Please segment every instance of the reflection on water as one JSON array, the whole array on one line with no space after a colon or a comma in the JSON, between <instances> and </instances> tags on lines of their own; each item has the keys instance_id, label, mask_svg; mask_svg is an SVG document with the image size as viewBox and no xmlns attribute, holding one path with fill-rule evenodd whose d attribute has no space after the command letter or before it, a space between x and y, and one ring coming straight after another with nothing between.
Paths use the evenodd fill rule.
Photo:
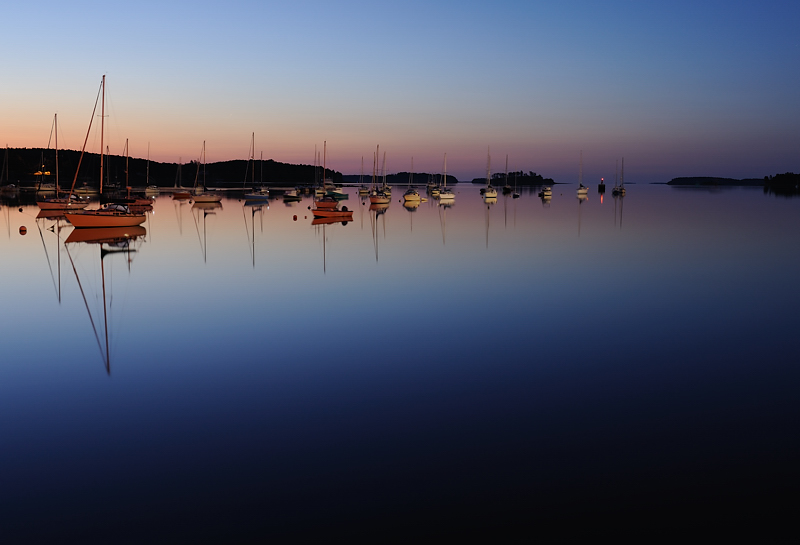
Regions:
<instances>
[{"instance_id":1,"label":"reflection on water","mask_svg":"<svg viewBox=\"0 0 800 545\"><path fill-rule=\"evenodd\" d=\"M0 268L5 282L0 401L2 449L2 504L8 535L45 539L64 535L105 536L124 522L135 542L154 532L230 538L389 527L398 520L437 524L442 531L505 530L606 520L635 509L639 516L658 517L663 507L694 510L710 503L732 509L787 509L776 484L795 474L798 360L793 318L800 303L800 202L741 188L715 193L629 184L625 196L575 196L575 186L554 186L549 195L531 187L483 200L476 185L458 184L455 200L373 204L349 188L352 222L313 219L311 198L249 202L234 194L210 206L158 196L143 228L75 231L62 217L43 214L32 204L3 203L0 215ZM60 513L49 525L37 524L42 513ZM97 367L98 348L107 373Z\"/></svg>"}]
</instances>

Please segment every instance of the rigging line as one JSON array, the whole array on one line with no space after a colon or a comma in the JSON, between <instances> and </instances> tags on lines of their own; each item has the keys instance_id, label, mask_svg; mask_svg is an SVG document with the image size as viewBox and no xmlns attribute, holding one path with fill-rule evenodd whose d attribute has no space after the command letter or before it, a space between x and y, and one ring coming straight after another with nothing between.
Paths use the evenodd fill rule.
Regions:
<instances>
[{"instance_id":1,"label":"rigging line","mask_svg":"<svg viewBox=\"0 0 800 545\"><path fill-rule=\"evenodd\" d=\"M55 123L55 116L51 125L51 128L50 137L48 141L48 145L47 147L48 151L50 149L50 145L53 140L54 127Z\"/></svg>"},{"instance_id":2,"label":"rigging line","mask_svg":"<svg viewBox=\"0 0 800 545\"><path fill-rule=\"evenodd\" d=\"M248 242L248 250L253 258L253 252L251 248L251 244L254 244L254 240L251 240L249 231L248 230L247 220L245 212L245 206L243 203L242 207L243 217L245 225L246 234ZM254 219L255 211L253 211L253 218L252 220L254 225Z\"/></svg>"},{"instance_id":3,"label":"rigging line","mask_svg":"<svg viewBox=\"0 0 800 545\"><path fill-rule=\"evenodd\" d=\"M56 281L55 277L53 273L53 269L49 258L49 254L43 237L43 233L39 224L39 222L36 222L37 228L39 232L40 236L42 242L51 276L51 280L53 281L53 286L57 296L58 296L58 290Z\"/></svg>"},{"instance_id":4,"label":"rigging line","mask_svg":"<svg viewBox=\"0 0 800 545\"><path fill-rule=\"evenodd\" d=\"M195 215L193 212L192 216L195 224L197 235L198 233L198 239L201 246L201 250L205 259L206 256L205 250L203 247L203 243L202 238L199 231L199 226ZM204 211L198 209L198 215Z\"/></svg>"},{"instance_id":5,"label":"rigging line","mask_svg":"<svg viewBox=\"0 0 800 545\"><path fill-rule=\"evenodd\" d=\"M79 160L78 165L76 169L75 174L69 194L69 198L71 198L73 193L75 184L77 180L83 158L85 151L86 144L88 140L91 130L92 123L96 112L96 107L99 100L101 91L103 88L103 84L101 83L96 99L89 125Z\"/></svg>"},{"instance_id":6,"label":"rigging line","mask_svg":"<svg viewBox=\"0 0 800 545\"><path fill-rule=\"evenodd\" d=\"M101 356L105 363L106 359L103 353L102 343L101 343L93 317L81 282L68 246L65 243L65 248L74 272L87 311L95 336Z\"/></svg>"}]
</instances>

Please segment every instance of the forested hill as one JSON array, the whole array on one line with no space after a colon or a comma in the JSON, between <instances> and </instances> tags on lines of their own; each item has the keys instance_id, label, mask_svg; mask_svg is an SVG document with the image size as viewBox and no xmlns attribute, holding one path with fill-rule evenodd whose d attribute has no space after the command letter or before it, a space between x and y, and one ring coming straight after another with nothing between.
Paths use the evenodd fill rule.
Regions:
<instances>
[{"instance_id":1,"label":"forested hill","mask_svg":"<svg viewBox=\"0 0 800 545\"><path fill-rule=\"evenodd\" d=\"M254 179L256 186L263 180L264 185L292 185L310 184L314 183L315 169L314 165L296 165L267 160L256 160L254 176L252 168L245 159L205 164L206 184L210 187L232 187L243 186L246 180L248 187ZM23 187L34 187L44 171L44 181L55 182L56 170L55 150L51 149L23 148L0 149L2 169L2 184L13 183ZM149 184L147 180L148 160L130 157L127 161L129 171L128 182L131 187L143 187L150 184L166 187L175 185L179 175L183 187L191 187L198 176L202 179L203 173L196 160L180 166L176 163L149 162ZM72 184L81 154L73 150L58 150L58 166L59 186L67 188ZM86 152L81 163L76 185L88 184L95 187L99 185L100 155ZM126 160L125 156L109 155L104 160L107 175L111 182L124 186L126 182ZM342 174L327 168L327 177L341 184ZM320 166L317 170L317 176L321 178L322 170ZM6 179L6 164L8 175Z\"/></svg>"},{"instance_id":2,"label":"forested hill","mask_svg":"<svg viewBox=\"0 0 800 545\"><path fill-rule=\"evenodd\" d=\"M531 171L525 173L522 171L508 172L507 179L504 173L496 173L491 176L492 185L499 186L505 185L506 179L510 185L527 186L534 186L551 185L555 183L552 178L545 178L539 174ZM486 184L486 177L481 178L476 178L472 180L472 184Z\"/></svg>"}]
</instances>

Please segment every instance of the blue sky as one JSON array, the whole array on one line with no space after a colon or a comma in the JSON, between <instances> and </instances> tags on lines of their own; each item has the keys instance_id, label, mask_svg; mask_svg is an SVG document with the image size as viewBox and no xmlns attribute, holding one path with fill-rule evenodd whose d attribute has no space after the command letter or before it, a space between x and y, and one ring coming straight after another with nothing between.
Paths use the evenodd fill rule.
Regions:
<instances>
[{"instance_id":1,"label":"blue sky","mask_svg":"<svg viewBox=\"0 0 800 545\"><path fill-rule=\"evenodd\" d=\"M5 7L0 43L5 53L0 89L0 143L16 147L45 147L53 114L59 112L60 147L80 149L102 74L108 75L107 140L113 153L120 153L128 137L132 155L144 157L149 143L153 160L167 161L196 158L205 139L209 161L247 158L251 133L255 132L256 153L281 161L312 163L315 149L327 141L329 167L348 173L358 173L362 155L369 171L376 144L386 151L389 171L409 170L412 155L415 171L440 171L444 152L448 153L448 171L461 179L485 176L487 147L492 146L492 171L502 171L507 153L510 169L533 170L562 182L577 181L579 153L583 151L584 181L613 177L615 161L625 156L626 181L655 182L687 175L749 177L800 169L800 70L800 36L796 28L800 7L788 2L460 2L250 2L41 3Z\"/></svg>"}]
</instances>

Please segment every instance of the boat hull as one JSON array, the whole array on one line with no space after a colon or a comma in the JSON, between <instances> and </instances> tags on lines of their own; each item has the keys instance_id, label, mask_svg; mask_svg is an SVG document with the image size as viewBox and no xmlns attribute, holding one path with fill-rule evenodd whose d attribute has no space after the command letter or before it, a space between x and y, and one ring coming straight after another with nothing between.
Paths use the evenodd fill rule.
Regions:
<instances>
[{"instance_id":1,"label":"boat hull","mask_svg":"<svg viewBox=\"0 0 800 545\"><path fill-rule=\"evenodd\" d=\"M53 200L37 201L37 204L41 210L80 210L86 207L90 203L76 202L70 202L60 199L51 199Z\"/></svg>"},{"instance_id":2,"label":"boat hull","mask_svg":"<svg viewBox=\"0 0 800 545\"><path fill-rule=\"evenodd\" d=\"M191 198L197 203L210 203L219 202L223 199L220 195L210 194L202 194L200 195L195 195Z\"/></svg>"},{"instance_id":3,"label":"boat hull","mask_svg":"<svg viewBox=\"0 0 800 545\"><path fill-rule=\"evenodd\" d=\"M75 228L114 227L129 227L141 225L145 221L146 217L144 213L127 213L96 211L83 211L72 213L65 213L66 218Z\"/></svg>"},{"instance_id":4,"label":"boat hull","mask_svg":"<svg viewBox=\"0 0 800 545\"><path fill-rule=\"evenodd\" d=\"M312 213L315 218L339 218L343 220L346 219L351 219L353 215L353 211L349 210L342 210L320 209L316 208L312 209Z\"/></svg>"}]
</instances>

